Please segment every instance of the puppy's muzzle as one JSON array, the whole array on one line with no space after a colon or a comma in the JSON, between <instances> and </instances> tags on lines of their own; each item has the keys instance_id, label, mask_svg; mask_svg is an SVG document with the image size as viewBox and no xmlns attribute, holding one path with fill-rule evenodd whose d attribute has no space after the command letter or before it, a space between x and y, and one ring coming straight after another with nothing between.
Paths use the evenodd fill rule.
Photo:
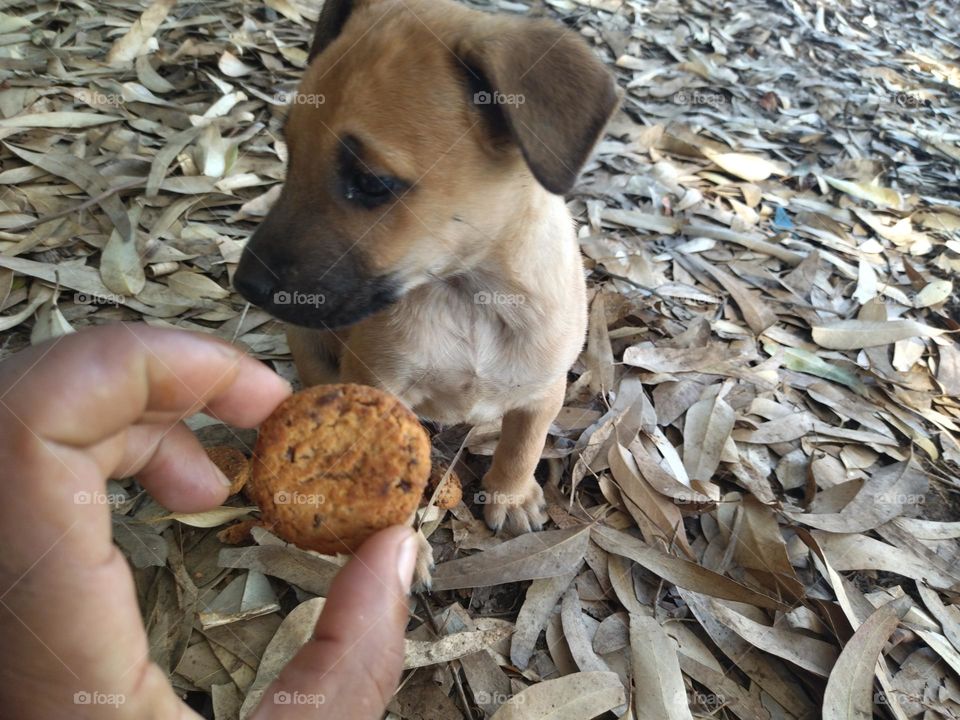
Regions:
<instances>
[{"instance_id":1,"label":"puppy's muzzle","mask_svg":"<svg viewBox=\"0 0 960 720\"><path fill-rule=\"evenodd\" d=\"M333 329L351 325L387 307L399 298L398 284L388 276L373 276L367 273L350 253L339 257L293 257L276 248L277 242L266 242L259 230L251 239L244 251L234 278L234 287L246 300L285 322L314 329Z\"/></svg>"}]
</instances>

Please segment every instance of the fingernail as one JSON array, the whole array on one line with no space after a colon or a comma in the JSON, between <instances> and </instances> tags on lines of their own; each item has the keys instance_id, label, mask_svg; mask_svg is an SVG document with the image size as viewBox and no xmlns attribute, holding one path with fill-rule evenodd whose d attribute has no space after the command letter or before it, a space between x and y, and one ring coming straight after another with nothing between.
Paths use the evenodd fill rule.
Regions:
<instances>
[{"instance_id":1,"label":"fingernail","mask_svg":"<svg viewBox=\"0 0 960 720\"><path fill-rule=\"evenodd\" d=\"M213 470L221 484L225 486L230 487L232 484L231 480L218 468L215 466L213 466Z\"/></svg>"},{"instance_id":2,"label":"fingernail","mask_svg":"<svg viewBox=\"0 0 960 720\"><path fill-rule=\"evenodd\" d=\"M397 564L399 579L404 592L409 592L417 560L418 550L418 544L416 535L412 533L401 543L398 553L398 557Z\"/></svg>"}]
</instances>

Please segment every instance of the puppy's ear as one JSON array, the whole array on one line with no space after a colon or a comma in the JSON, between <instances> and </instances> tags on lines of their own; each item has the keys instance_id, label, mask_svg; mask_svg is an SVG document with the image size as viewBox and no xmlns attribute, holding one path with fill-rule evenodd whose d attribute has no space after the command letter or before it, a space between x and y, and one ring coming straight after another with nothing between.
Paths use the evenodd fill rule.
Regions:
<instances>
[{"instance_id":1,"label":"puppy's ear","mask_svg":"<svg viewBox=\"0 0 960 720\"><path fill-rule=\"evenodd\" d=\"M613 77L580 37L551 21L530 20L519 23L512 19L507 25L496 22L497 30L477 36L468 34L461 44L461 55L466 65L476 72L489 89L476 92L477 78L471 78L471 101L483 112L495 114L494 127L505 125L537 180L549 191L559 194L569 192L603 128L620 100Z\"/></svg>"},{"instance_id":2,"label":"puppy's ear","mask_svg":"<svg viewBox=\"0 0 960 720\"><path fill-rule=\"evenodd\" d=\"M308 63L326 48L340 33L344 25L357 4L357 0L325 0L319 16L310 50L308 56Z\"/></svg>"}]
</instances>

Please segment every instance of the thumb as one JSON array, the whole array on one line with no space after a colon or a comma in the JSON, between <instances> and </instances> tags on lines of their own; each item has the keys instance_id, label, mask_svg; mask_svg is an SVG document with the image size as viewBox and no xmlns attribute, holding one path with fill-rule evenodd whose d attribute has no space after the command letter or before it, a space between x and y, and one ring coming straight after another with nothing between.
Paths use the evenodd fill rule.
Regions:
<instances>
[{"instance_id":1,"label":"thumb","mask_svg":"<svg viewBox=\"0 0 960 720\"><path fill-rule=\"evenodd\" d=\"M379 720L396 688L402 670L405 630L408 620L408 595L418 551L417 538L411 528L398 526L381 531L366 541L334 580L312 638L287 665L264 695L254 720L286 720L348 717L352 720Z\"/></svg>"}]
</instances>

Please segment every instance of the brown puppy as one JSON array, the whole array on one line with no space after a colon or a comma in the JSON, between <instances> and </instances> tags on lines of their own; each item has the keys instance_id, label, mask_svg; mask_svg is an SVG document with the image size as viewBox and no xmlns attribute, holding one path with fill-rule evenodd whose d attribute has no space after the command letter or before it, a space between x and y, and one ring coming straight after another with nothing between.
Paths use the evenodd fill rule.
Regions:
<instances>
[{"instance_id":1,"label":"brown puppy","mask_svg":"<svg viewBox=\"0 0 960 720\"><path fill-rule=\"evenodd\" d=\"M614 80L581 39L554 22L484 14L444 0L325 0L304 77L284 128L291 158L280 199L249 241L234 279L243 297L291 324L287 337L304 383L361 382L394 392L422 417L445 423L503 421L501 439L484 480L486 522L493 528L522 532L542 526L543 494L534 477L547 432L563 401L567 372L582 348L586 324L585 283L572 221L560 194L569 191L617 102Z\"/></svg>"}]
</instances>

